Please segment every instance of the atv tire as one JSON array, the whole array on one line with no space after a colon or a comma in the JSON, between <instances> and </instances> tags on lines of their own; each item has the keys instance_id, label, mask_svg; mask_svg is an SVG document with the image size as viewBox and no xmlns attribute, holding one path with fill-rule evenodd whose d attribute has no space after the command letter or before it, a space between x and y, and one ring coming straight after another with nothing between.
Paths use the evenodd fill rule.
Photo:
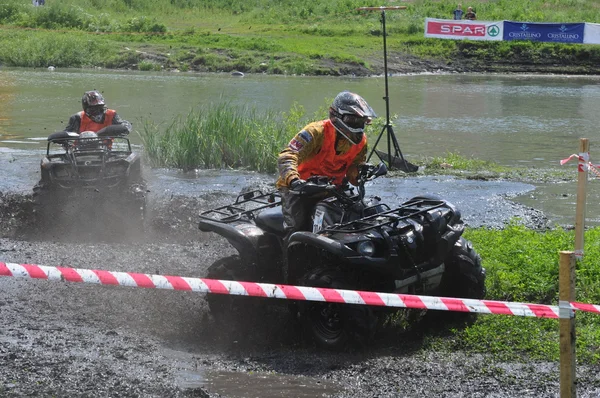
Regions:
<instances>
[{"instance_id":1,"label":"atv tire","mask_svg":"<svg viewBox=\"0 0 600 398\"><path fill-rule=\"evenodd\" d=\"M237 324L247 320L253 321L257 318L259 306L261 299L250 297L220 294L209 294L206 295L206 300L211 313L216 323L222 326L229 326ZM206 278L211 279L238 281L248 281L252 279L250 269L242 264L242 260L239 256L236 255L224 258L218 260L209 267Z\"/></svg>"},{"instance_id":2,"label":"atv tire","mask_svg":"<svg viewBox=\"0 0 600 398\"><path fill-rule=\"evenodd\" d=\"M471 242L461 237L455 244L451 252L447 257L445 261L446 270L441 282L440 291L440 296L454 298L482 299L486 296L485 279L485 270L481 265L481 259L472 246ZM439 329L440 325L464 324L473 322L478 315L470 312L431 311L427 311L423 320L423 327L432 327Z\"/></svg>"},{"instance_id":3,"label":"atv tire","mask_svg":"<svg viewBox=\"0 0 600 398\"><path fill-rule=\"evenodd\" d=\"M483 299L486 293L485 282L485 270L482 266L480 257L473 248L471 242L461 237L456 243L445 261L446 268L446 272L442 280L441 294L446 297L479 299Z\"/></svg>"},{"instance_id":4,"label":"atv tire","mask_svg":"<svg viewBox=\"0 0 600 398\"><path fill-rule=\"evenodd\" d=\"M308 336L320 347L337 352L352 345L363 347L374 337L379 322L377 313L368 306L318 302L314 301L303 301L298 304L300 320ZM352 289L344 273L335 267L319 267L308 272L300 278L299 285L306 286L340 289Z\"/></svg>"}]
</instances>

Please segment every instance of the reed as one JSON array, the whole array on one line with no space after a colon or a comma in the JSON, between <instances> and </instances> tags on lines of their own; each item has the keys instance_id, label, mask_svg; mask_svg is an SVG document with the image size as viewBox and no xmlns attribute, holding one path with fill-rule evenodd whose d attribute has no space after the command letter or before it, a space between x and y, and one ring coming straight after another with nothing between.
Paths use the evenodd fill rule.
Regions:
<instances>
[{"instance_id":1,"label":"reed","mask_svg":"<svg viewBox=\"0 0 600 398\"><path fill-rule=\"evenodd\" d=\"M146 120L140 133L145 150L145 155L153 167L170 167L188 170L199 168L242 168L271 173L276 171L276 156L288 143L291 138L302 126L304 111L301 107L295 106L287 113L278 113L270 110L260 112L248 106L236 107L229 103L226 102L193 110L184 116L179 116L165 126Z\"/></svg>"}]
</instances>

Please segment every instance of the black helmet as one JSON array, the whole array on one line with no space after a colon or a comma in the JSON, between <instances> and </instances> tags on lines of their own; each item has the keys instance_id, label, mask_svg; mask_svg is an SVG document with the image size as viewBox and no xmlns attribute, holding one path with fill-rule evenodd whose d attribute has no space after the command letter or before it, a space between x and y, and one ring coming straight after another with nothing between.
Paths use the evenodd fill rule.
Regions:
<instances>
[{"instance_id":1,"label":"black helmet","mask_svg":"<svg viewBox=\"0 0 600 398\"><path fill-rule=\"evenodd\" d=\"M370 123L372 118L378 117L373 110L362 97L357 94L347 91L343 91L337 95L329 109L329 117L336 130L352 143L356 145L361 142L364 131L365 125Z\"/></svg>"},{"instance_id":2,"label":"black helmet","mask_svg":"<svg viewBox=\"0 0 600 398\"><path fill-rule=\"evenodd\" d=\"M102 122L105 112L106 112L105 101L102 95L97 91L94 90L85 92L82 98L82 106L84 111L87 116L95 122L98 123Z\"/></svg>"}]
</instances>

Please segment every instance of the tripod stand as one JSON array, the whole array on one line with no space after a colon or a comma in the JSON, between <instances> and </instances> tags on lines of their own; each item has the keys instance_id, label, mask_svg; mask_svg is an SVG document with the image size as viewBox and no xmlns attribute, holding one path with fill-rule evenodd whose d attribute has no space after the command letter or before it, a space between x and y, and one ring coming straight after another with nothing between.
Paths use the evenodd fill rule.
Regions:
<instances>
[{"instance_id":1,"label":"tripod stand","mask_svg":"<svg viewBox=\"0 0 600 398\"><path fill-rule=\"evenodd\" d=\"M389 168L392 169L394 167L406 172L416 172L419 167L405 160L400 149L397 139L390 121L389 100L388 75L387 63L386 24L386 16L385 9L395 10L406 9L405 5L396 7L362 7L357 10L381 10L381 16L383 36L384 65L385 85L385 94L384 98L386 106L386 122L381 131L367 159L368 162L375 152L381 161L387 162ZM376 149L385 131L387 138L387 146L388 150L387 154ZM394 150L392 155L392 145Z\"/></svg>"}]
</instances>

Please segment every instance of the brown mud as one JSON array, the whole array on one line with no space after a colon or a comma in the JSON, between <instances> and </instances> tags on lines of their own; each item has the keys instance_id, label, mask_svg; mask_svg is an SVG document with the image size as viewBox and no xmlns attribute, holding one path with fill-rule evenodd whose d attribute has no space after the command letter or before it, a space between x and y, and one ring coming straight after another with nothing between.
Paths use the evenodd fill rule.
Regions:
<instances>
[{"instance_id":1,"label":"brown mud","mask_svg":"<svg viewBox=\"0 0 600 398\"><path fill-rule=\"evenodd\" d=\"M461 325L436 321L436 314L404 329L390 326L382 330L371 346L342 353L323 352L305 341L301 326L289 315L284 301L268 300L259 319L242 319L225 327L216 326L201 294L183 292L0 277L0 397L262 397L556 397L559 390L559 363L521 361L499 362L488 356L438 352L426 347L427 336L450 335L449 329ZM144 232L107 238L94 234L72 234L67 227L59 234L39 228L30 196L6 193L0 196L0 262L8 262L197 277L205 276L208 264L235 252L223 238L197 230L196 217L199 211L229 199L213 193L196 198L174 196L152 204ZM600 369L596 366L578 365L578 397L596 397L600 392ZM76 221L55 212L54 221L67 226ZM528 209L514 206L515 214L524 215Z\"/></svg>"}]
</instances>

